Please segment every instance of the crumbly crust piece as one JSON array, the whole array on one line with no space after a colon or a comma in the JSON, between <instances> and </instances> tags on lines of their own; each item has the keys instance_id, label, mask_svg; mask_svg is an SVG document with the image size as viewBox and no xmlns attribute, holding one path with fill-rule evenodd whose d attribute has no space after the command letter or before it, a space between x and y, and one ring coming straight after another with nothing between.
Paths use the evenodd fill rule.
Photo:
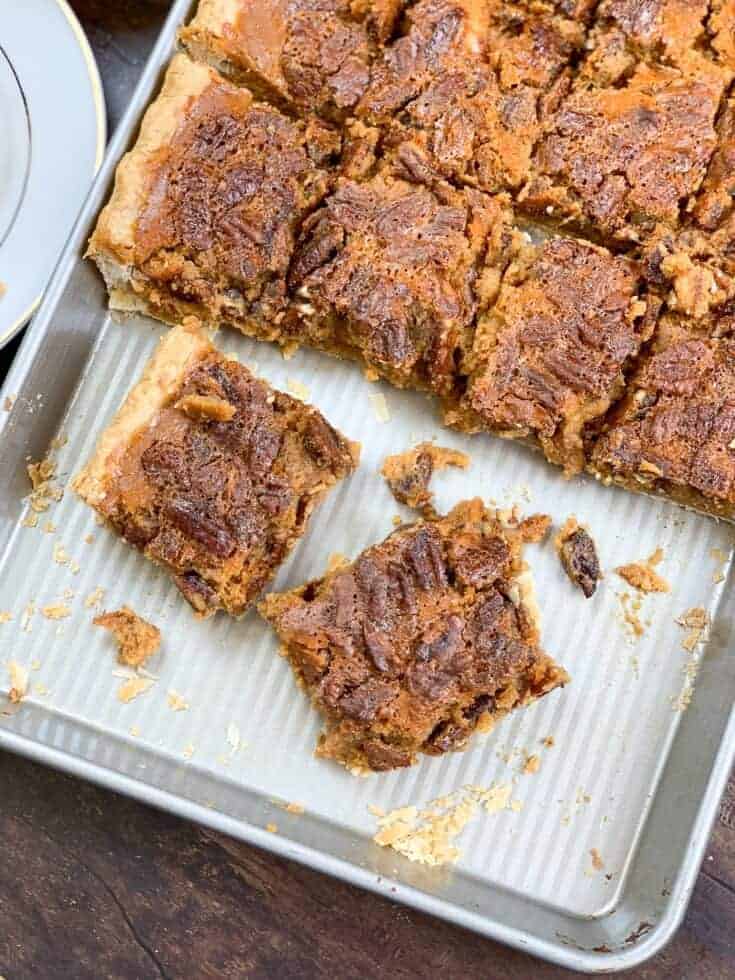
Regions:
<instances>
[{"instance_id":1,"label":"crumbly crust piece","mask_svg":"<svg viewBox=\"0 0 735 980\"><path fill-rule=\"evenodd\" d=\"M381 468L381 472L396 500L416 510L426 517L432 519L439 516L434 506L430 483L433 473L451 466L466 469L471 461L465 453L445 448L430 442L423 442L404 452L386 457Z\"/></svg>"},{"instance_id":2,"label":"crumbly crust piece","mask_svg":"<svg viewBox=\"0 0 735 980\"><path fill-rule=\"evenodd\" d=\"M137 614L127 606L123 606L120 610L101 613L93 619L93 624L111 630L118 644L118 661L126 666L141 667L159 649L161 638L160 630Z\"/></svg>"},{"instance_id":3,"label":"crumbly crust piece","mask_svg":"<svg viewBox=\"0 0 735 980\"><path fill-rule=\"evenodd\" d=\"M602 576L595 544L593 539L587 530L579 525L575 517L569 516L554 539L554 544L564 569L571 582L581 590L587 599L595 593L598 582Z\"/></svg>"},{"instance_id":4,"label":"crumbly crust piece","mask_svg":"<svg viewBox=\"0 0 735 980\"><path fill-rule=\"evenodd\" d=\"M528 575L521 557L520 533L503 525L478 499L460 504L443 519L401 527L380 544L366 550L351 566L341 568L292 592L268 595L258 608L278 633L297 677L327 721L317 753L355 769L380 771L411 765L418 753L437 754L464 748L475 729L485 730L504 714L567 682L568 674L540 650L532 605L526 597Z\"/></svg>"},{"instance_id":5,"label":"crumbly crust piece","mask_svg":"<svg viewBox=\"0 0 735 980\"><path fill-rule=\"evenodd\" d=\"M668 313L661 318L651 349L643 358L619 405L615 408L592 452L590 470L605 482L613 482L637 491L662 494L690 508L731 519L735 516L735 340L730 336L718 336L710 318L710 329L690 330L686 319Z\"/></svg>"},{"instance_id":6,"label":"crumbly crust piece","mask_svg":"<svg viewBox=\"0 0 735 980\"><path fill-rule=\"evenodd\" d=\"M567 222L602 241L630 243L644 240L661 222L675 229L680 223L682 212L700 187L716 145L715 119L724 89L724 80L718 73L690 75L678 69L642 64L620 84L595 88L579 83L547 121L545 134L534 153L532 176L519 195L520 206L538 217Z\"/></svg>"},{"instance_id":7,"label":"crumbly crust piece","mask_svg":"<svg viewBox=\"0 0 735 980\"><path fill-rule=\"evenodd\" d=\"M413 182L386 168L365 182L343 181L321 207L305 221L290 273L290 285L297 297L282 325L281 341L303 343L360 360L397 385L447 392L452 388L456 359L472 323L479 289L478 270L484 255L488 265L503 264L513 226L506 198Z\"/></svg>"},{"instance_id":8,"label":"crumbly crust piece","mask_svg":"<svg viewBox=\"0 0 735 980\"><path fill-rule=\"evenodd\" d=\"M587 429L604 417L611 404L622 395L625 383L624 372L652 328L647 302L640 297L641 277L635 263L573 238L558 238L524 249L507 271L496 302L480 317L473 348L465 366L469 373L468 390L457 408L446 413L449 423L472 430L484 429L506 436L531 440L542 448L547 458L570 474L584 468L584 440Z\"/></svg>"},{"instance_id":9,"label":"crumbly crust piece","mask_svg":"<svg viewBox=\"0 0 735 980\"><path fill-rule=\"evenodd\" d=\"M100 267L113 293L168 322L180 322L183 316L191 313L214 325L224 322L248 332L271 338L286 302L285 282L299 220L327 193L329 161L339 148L339 135L317 121L293 122L271 107L256 102L250 92L225 82L212 70L178 54L171 64L161 93L146 114L138 142L119 167L114 193L91 239L89 253Z\"/></svg>"},{"instance_id":10,"label":"crumbly crust piece","mask_svg":"<svg viewBox=\"0 0 735 980\"><path fill-rule=\"evenodd\" d=\"M181 42L190 55L211 65L238 82L246 84L261 97L303 112L316 112L331 119L343 119L354 107L368 86L370 66L376 55L378 45L391 35L404 0L364 0L356 3L349 0L201 0L195 18L180 33Z\"/></svg>"},{"instance_id":11,"label":"crumbly crust piece","mask_svg":"<svg viewBox=\"0 0 735 980\"><path fill-rule=\"evenodd\" d=\"M310 514L329 488L355 468L358 449L333 429L317 410L273 389L235 361L223 357L192 324L169 331L100 442L94 456L73 482L74 489L114 527L126 540L172 573L176 585L198 614L206 616L221 608L234 615L241 615L278 568L305 529ZM186 410L208 398L218 404L215 413ZM233 411L221 413L222 401Z\"/></svg>"}]
</instances>

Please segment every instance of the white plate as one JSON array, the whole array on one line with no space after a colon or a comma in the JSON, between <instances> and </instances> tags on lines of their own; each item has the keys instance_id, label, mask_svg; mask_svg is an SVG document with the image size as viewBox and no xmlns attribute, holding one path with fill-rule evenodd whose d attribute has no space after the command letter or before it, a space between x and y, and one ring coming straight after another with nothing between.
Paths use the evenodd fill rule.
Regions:
<instances>
[{"instance_id":1,"label":"white plate","mask_svg":"<svg viewBox=\"0 0 735 980\"><path fill-rule=\"evenodd\" d=\"M102 159L107 135L102 88L92 52L79 24L65 0L25 0L21 3L0 0L3 15L0 19L0 284L0 348L22 327L34 311Z\"/></svg>"}]
</instances>

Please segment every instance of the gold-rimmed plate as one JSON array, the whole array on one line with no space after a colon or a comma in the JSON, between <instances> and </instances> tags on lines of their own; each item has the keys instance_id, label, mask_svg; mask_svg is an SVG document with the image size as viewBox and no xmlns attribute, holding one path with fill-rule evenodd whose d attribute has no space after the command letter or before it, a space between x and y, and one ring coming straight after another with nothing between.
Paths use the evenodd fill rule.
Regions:
<instances>
[{"instance_id":1,"label":"gold-rimmed plate","mask_svg":"<svg viewBox=\"0 0 735 980\"><path fill-rule=\"evenodd\" d=\"M65 0L26 0L21 4L12 4L0 21L0 347L7 343L29 319L38 303L102 159L106 137L104 102L97 66L84 33Z\"/></svg>"}]
</instances>

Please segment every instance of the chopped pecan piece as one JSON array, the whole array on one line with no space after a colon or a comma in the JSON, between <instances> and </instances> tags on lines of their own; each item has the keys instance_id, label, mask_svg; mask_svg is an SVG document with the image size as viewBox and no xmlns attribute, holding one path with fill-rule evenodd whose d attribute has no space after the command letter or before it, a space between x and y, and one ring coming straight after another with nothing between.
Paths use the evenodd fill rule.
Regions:
<instances>
[{"instance_id":1,"label":"chopped pecan piece","mask_svg":"<svg viewBox=\"0 0 735 980\"><path fill-rule=\"evenodd\" d=\"M586 598L590 598L596 590L597 584L602 576L594 541L586 529L580 527L574 517L569 517L562 527L554 542L566 573L572 582L581 589Z\"/></svg>"}]
</instances>

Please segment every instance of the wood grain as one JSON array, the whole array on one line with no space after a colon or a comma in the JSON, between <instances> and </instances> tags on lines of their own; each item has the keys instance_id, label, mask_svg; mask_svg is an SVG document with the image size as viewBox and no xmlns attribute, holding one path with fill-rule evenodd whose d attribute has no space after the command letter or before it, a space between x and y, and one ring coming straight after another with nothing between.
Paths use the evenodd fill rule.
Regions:
<instances>
[{"instance_id":1,"label":"wood grain","mask_svg":"<svg viewBox=\"0 0 735 980\"><path fill-rule=\"evenodd\" d=\"M280 980L319 978L458 978L555 980L572 974L265 853L22 760L0 753L0 976L10 980L141 980L161 978L246 978ZM732 980L735 976L735 780L731 779L685 923L669 947L643 967L626 975L641 980ZM137 0L72 0L95 48L103 77L111 127L117 123L163 18L165 4ZM0 375L14 353L14 348L0 354Z\"/></svg>"}]
</instances>

